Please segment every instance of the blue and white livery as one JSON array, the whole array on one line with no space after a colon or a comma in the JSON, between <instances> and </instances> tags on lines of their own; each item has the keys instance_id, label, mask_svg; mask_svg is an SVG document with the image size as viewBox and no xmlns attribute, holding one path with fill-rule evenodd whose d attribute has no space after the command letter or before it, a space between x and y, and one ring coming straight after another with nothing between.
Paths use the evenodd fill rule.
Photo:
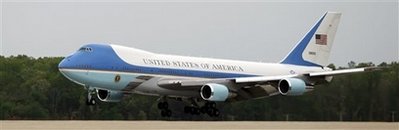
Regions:
<instances>
[{"instance_id":1,"label":"blue and white livery","mask_svg":"<svg viewBox=\"0 0 399 130\"><path fill-rule=\"evenodd\" d=\"M261 98L267 97L280 94L285 95L301 95L313 89L315 85L330 82L333 75L358 72L369 70L369 68L362 68L334 71L327 67L330 52L340 19L341 14L333 12L326 12L280 63L264 63L207 58L203 58L158 54L128 47L110 44L90 44L82 46L79 50L61 61L59 68L63 75L72 81L82 85L88 90L87 105L94 105L95 103L95 94L99 100L107 102L116 102L121 101L124 97L134 93L161 97L158 107L161 111L161 116L171 116L171 111L168 106L168 100L175 100L182 101L188 105L183 109L187 113L196 114L205 113L211 116L218 116L219 112L216 106L215 102L228 102Z\"/></svg>"}]
</instances>

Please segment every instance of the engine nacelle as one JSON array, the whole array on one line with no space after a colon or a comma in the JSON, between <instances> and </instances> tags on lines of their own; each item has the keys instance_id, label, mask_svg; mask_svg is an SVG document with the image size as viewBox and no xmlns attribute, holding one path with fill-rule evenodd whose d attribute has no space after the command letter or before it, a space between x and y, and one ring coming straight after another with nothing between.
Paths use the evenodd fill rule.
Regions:
<instances>
[{"instance_id":1,"label":"engine nacelle","mask_svg":"<svg viewBox=\"0 0 399 130\"><path fill-rule=\"evenodd\" d=\"M283 95L294 96L301 95L307 91L305 82L301 79L295 78L288 78L280 80L278 84L278 88L279 92Z\"/></svg>"},{"instance_id":2,"label":"engine nacelle","mask_svg":"<svg viewBox=\"0 0 399 130\"><path fill-rule=\"evenodd\" d=\"M206 84L201 87L200 92L201 97L205 100L212 101L225 101L229 96L229 92L228 88L224 85L220 84L210 83L208 84Z\"/></svg>"},{"instance_id":3,"label":"engine nacelle","mask_svg":"<svg viewBox=\"0 0 399 130\"><path fill-rule=\"evenodd\" d=\"M120 102L124 95L122 92L107 90L97 89L97 96L100 101L109 102Z\"/></svg>"}]
</instances>

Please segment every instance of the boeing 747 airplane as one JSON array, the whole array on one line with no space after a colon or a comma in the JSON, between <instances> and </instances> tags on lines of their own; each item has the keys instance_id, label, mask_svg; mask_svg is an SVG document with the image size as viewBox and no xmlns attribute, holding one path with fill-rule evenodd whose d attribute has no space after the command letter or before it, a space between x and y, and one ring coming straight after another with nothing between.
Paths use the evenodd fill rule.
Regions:
<instances>
[{"instance_id":1,"label":"boeing 747 airplane","mask_svg":"<svg viewBox=\"0 0 399 130\"><path fill-rule=\"evenodd\" d=\"M158 107L162 116L167 117L171 116L172 112L169 107L168 101L173 100L181 101L187 105L184 108L184 112L196 115L203 114L207 114L212 117L219 116L220 113L216 106L216 102L230 102L263 98L276 95L296 96L312 90L317 85L330 82L334 75L368 71L373 68L360 68L341 70L333 70L327 67L330 52L340 19L342 13L328 12L323 15L303 38L296 45L280 63L266 63L193 57L159 54L133 48L110 44L88 44L83 46L74 53L61 61L58 66L61 73L70 80L85 87L88 91L87 100L87 105L92 105L96 104L95 97L104 102L119 102L125 97L135 93L160 97Z\"/></svg>"}]
</instances>

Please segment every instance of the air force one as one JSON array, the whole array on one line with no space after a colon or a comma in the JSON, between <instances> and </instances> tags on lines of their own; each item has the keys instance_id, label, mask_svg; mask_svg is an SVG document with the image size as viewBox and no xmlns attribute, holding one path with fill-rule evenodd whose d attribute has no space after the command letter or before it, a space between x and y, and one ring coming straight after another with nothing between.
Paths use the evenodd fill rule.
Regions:
<instances>
[{"instance_id":1,"label":"air force one","mask_svg":"<svg viewBox=\"0 0 399 130\"><path fill-rule=\"evenodd\" d=\"M158 105L161 115L167 117L171 116L172 112L169 107L168 101L173 100L181 101L186 104L183 112L195 115L203 114L207 114L212 117L219 116L220 113L216 106L216 102L230 102L263 98L276 95L296 96L312 90L317 85L330 82L334 75L368 71L374 68L360 68L340 70L333 70L327 67L330 52L340 19L342 13L328 12L322 16L310 30L297 44L280 63L266 63L193 57L159 54L133 48L110 44L90 44L82 46L79 50L62 60L58 66L61 73L70 80L84 86L88 90L87 101L88 106L96 104L95 97L104 102L119 102L125 97L135 93L145 95L158 96L160 97Z\"/></svg>"}]
</instances>

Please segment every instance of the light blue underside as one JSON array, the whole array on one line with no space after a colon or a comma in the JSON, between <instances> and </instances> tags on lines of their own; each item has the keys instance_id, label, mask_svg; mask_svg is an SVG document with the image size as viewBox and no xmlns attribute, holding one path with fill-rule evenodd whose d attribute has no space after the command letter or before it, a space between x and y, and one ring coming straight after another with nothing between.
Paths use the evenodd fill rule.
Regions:
<instances>
[{"instance_id":1,"label":"light blue underside","mask_svg":"<svg viewBox=\"0 0 399 130\"><path fill-rule=\"evenodd\" d=\"M139 75L125 74L117 74L120 76L120 80L119 81L115 81L115 75L116 77L117 73L112 73L92 72L83 72L71 71L67 71L69 72L65 73L68 77L76 81L77 82L87 85L100 88L112 90L120 90L126 87L129 83L130 82L138 76Z\"/></svg>"}]
</instances>

